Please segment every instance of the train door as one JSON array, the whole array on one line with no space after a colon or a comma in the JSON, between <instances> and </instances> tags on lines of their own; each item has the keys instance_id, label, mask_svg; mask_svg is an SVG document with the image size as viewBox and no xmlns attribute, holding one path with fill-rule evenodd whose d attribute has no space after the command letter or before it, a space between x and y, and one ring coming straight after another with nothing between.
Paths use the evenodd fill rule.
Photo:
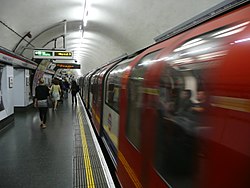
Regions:
<instances>
[{"instance_id":1,"label":"train door","mask_svg":"<svg viewBox=\"0 0 250 188\"><path fill-rule=\"evenodd\" d=\"M125 187L141 187L142 164L142 160L143 156L141 152L141 133L143 125L141 123L141 113L143 106L142 100L143 94L143 90L144 78L146 71L158 52L158 51L148 54L141 59L132 69L127 81L127 85L121 89L126 89L126 97L122 99L120 109L121 111L120 116L121 130L119 136L119 146L118 159L119 157L118 166L118 175Z\"/></svg>"},{"instance_id":2,"label":"train door","mask_svg":"<svg viewBox=\"0 0 250 188\"><path fill-rule=\"evenodd\" d=\"M132 61L130 59L129 62L124 62L112 68L108 73L105 79L104 89L103 91L105 92L103 102L104 100L103 107L103 133L102 138L108 151L113 163L116 168L117 165L117 159L118 143L119 131L120 127L119 120L120 119L119 112L119 108L120 104L119 103L120 99L121 81L122 75L126 69L128 63Z\"/></svg>"},{"instance_id":3,"label":"train door","mask_svg":"<svg viewBox=\"0 0 250 188\"><path fill-rule=\"evenodd\" d=\"M102 127L102 112L101 107L102 109L103 95L103 83L104 79L103 77L105 73L112 65L109 65L104 67L97 72L95 76L94 85L95 92L93 95L93 109L92 111L94 112L93 121L97 130L97 133L100 135Z\"/></svg>"},{"instance_id":4,"label":"train door","mask_svg":"<svg viewBox=\"0 0 250 188\"><path fill-rule=\"evenodd\" d=\"M81 98L83 99L83 95L84 85L84 80L85 76L83 76L79 78L79 85L80 89L79 93Z\"/></svg>"},{"instance_id":5,"label":"train door","mask_svg":"<svg viewBox=\"0 0 250 188\"><path fill-rule=\"evenodd\" d=\"M155 106L156 116L154 125L154 133L152 163L154 167L152 170L156 172L164 181L161 180L162 185L158 185L169 187L190 188L194 187L195 182L194 181L197 170L196 167L198 152L198 139L196 134L197 130L196 128L199 124L197 115L192 110L195 106L198 91L203 92L203 85L201 77L199 77L199 73L195 74L194 71L180 71L170 66L166 65L161 74L159 85L159 95L156 104L159 104ZM157 182L150 182L154 184ZM152 175L148 177L152 178Z\"/></svg>"},{"instance_id":6,"label":"train door","mask_svg":"<svg viewBox=\"0 0 250 188\"><path fill-rule=\"evenodd\" d=\"M87 109L89 109L89 102L90 88L90 77L92 73L93 72L91 72L87 74L84 80L85 84L83 85L85 85L84 94L84 98L85 104Z\"/></svg>"},{"instance_id":7,"label":"train door","mask_svg":"<svg viewBox=\"0 0 250 188\"><path fill-rule=\"evenodd\" d=\"M90 79L90 85L89 100L89 110L92 116L92 118L95 114L93 107L94 103L96 103L97 95L98 95L97 82L97 77L99 73L100 69L98 70L97 70L91 74Z\"/></svg>"},{"instance_id":8,"label":"train door","mask_svg":"<svg viewBox=\"0 0 250 188\"><path fill-rule=\"evenodd\" d=\"M99 127L97 122L98 116L97 111L96 113L97 108L98 98L99 93L98 84L98 78L101 71L100 69L94 73L91 79L91 90L90 94L91 92L90 103L90 109L92 116L93 121L95 126L96 131L99 131Z\"/></svg>"}]
</instances>

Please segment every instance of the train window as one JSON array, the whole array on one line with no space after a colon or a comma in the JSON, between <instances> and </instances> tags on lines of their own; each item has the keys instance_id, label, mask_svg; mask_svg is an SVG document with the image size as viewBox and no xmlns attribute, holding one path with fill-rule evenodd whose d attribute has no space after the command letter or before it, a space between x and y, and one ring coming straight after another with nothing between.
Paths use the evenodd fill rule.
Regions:
<instances>
[{"instance_id":1,"label":"train window","mask_svg":"<svg viewBox=\"0 0 250 188\"><path fill-rule=\"evenodd\" d=\"M84 83L85 87L84 92L85 90L84 95L84 100L87 105L88 101L88 93L91 89L89 88L91 87L89 83L90 75L89 73L85 78L84 81L85 85Z\"/></svg>"},{"instance_id":2,"label":"train window","mask_svg":"<svg viewBox=\"0 0 250 188\"><path fill-rule=\"evenodd\" d=\"M94 91L94 76L90 77L90 91L93 95Z\"/></svg>"},{"instance_id":3,"label":"train window","mask_svg":"<svg viewBox=\"0 0 250 188\"><path fill-rule=\"evenodd\" d=\"M98 76L94 75L93 78L93 84L91 89L93 94L93 103L96 103L97 99L98 91L96 80L96 77Z\"/></svg>"},{"instance_id":4,"label":"train window","mask_svg":"<svg viewBox=\"0 0 250 188\"><path fill-rule=\"evenodd\" d=\"M102 71L100 70L96 72L93 76L91 81L93 84L92 83L92 88L90 88L94 91L92 92L93 94L93 103L98 104L98 96L100 91L99 90L98 80L100 72ZM93 83L92 81L93 79Z\"/></svg>"},{"instance_id":5,"label":"train window","mask_svg":"<svg viewBox=\"0 0 250 188\"><path fill-rule=\"evenodd\" d=\"M87 81L87 76L85 76L83 82L84 82L83 85L83 97L82 95L83 101L87 102L86 101L86 90L88 90Z\"/></svg>"},{"instance_id":6,"label":"train window","mask_svg":"<svg viewBox=\"0 0 250 188\"><path fill-rule=\"evenodd\" d=\"M150 53L143 57L133 69L131 74L129 78L128 85L127 90L128 88L128 105L126 128L126 135L129 141L138 149L140 149L140 129L141 117L142 97L143 93L142 90L144 78L144 75L149 65L158 53L160 51L155 51L157 52Z\"/></svg>"},{"instance_id":7,"label":"train window","mask_svg":"<svg viewBox=\"0 0 250 188\"><path fill-rule=\"evenodd\" d=\"M120 97L121 79L122 75L126 68L128 64L128 61L127 63L123 63L119 65L114 67L110 72L108 76L107 82L106 93L106 98L105 100L108 105L114 110L118 113L119 113L119 101Z\"/></svg>"},{"instance_id":8,"label":"train window","mask_svg":"<svg viewBox=\"0 0 250 188\"><path fill-rule=\"evenodd\" d=\"M101 107L102 93L102 76L101 78L99 73L97 80L97 87L98 91L97 100L97 108L100 109Z\"/></svg>"}]
</instances>

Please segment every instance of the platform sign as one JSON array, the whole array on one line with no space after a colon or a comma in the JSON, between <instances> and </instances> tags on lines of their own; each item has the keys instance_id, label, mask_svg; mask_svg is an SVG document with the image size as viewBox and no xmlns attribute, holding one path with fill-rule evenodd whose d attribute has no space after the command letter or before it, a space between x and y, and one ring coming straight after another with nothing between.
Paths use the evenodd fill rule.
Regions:
<instances>
[{"instance_id":1,"label":"platform sign","mask_svg":"<svg viewBox=\"0 0 250 188\"><path fill-rule=\"evenodd\" d=\"M73 59L73 53L69 51L61 51L45 50L33 50L33 58L36 59Z\"/></svg>"},{"instance_id":2,"label":"platform sign","mask_svg":"<svg viewBox=\"0 0 250 188\"><path fill-rule=\"evenodd\" d=\"M68 63L56 63L56 69L80 69L80 64Z\"/></svg>"},{"instance_id":3,"label":"platform sign","mask_svg":"<svg viewBox=\"0 0 250 188\"><path fill-rule=\"evenodd\" d=\"M72 52L66 51L55 51L54 54L54 56L59 57L72 57Z\"/></svg>"},{"instance_id":4,"label":"platform sign","mask_svg":"<svg viewBox=\"0 0 250 188\"><path fill-rule=\"evenodd\" d=\"M34 56L45 57L52 57L53 56L53 52L49 51L48 51L34 50Z\"/></svg>"}]
</instances>

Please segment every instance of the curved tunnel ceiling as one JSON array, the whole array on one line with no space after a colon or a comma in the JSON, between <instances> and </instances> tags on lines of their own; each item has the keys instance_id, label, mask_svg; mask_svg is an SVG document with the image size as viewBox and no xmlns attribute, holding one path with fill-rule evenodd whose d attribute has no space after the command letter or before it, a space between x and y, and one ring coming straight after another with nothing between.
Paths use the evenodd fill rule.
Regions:
<instances>
[{"instance_id":1,"label":"curved tunnel ceiling","mask_svg":"<svg viewBox=\"0 0 250 188\"><path fill-rule=\"evenodd\" d=\"M15 52L31 59L32 55L33 49L44 48L49 49L56 48L60 49L64 48L63 36L66 32L65 41L66 50L74 51L74 57L81 66L81 75L98 66L107 62L125 53L131 53L143 48L153 43L155 37L194 16L214 6L223 0L188 0L184 1L166 0L159 0L155 1L149 0L85 0L46 0L42 1L34 0L1 0L0 13L1 20L0 29L0 46L13 50L22 37L30 31L32 38L25 37L26 41L22 41L15 50ZM88 20L86 26L82 25Z\"/></svg>"}]
</instances>

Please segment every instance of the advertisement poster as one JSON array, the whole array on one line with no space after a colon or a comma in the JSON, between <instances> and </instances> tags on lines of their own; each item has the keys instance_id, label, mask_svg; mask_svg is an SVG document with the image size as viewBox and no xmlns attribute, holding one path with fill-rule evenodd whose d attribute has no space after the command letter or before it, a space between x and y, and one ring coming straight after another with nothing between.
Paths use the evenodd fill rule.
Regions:
<instances>
[{"instance_id":1,"label":"advertisement poster","mask_svg":"<svg viewBox=\"0 0 250 188\"><path fill-rule=\"evenodd\" d=\"M2 93L2 83L1 85L2 81L2 76L3 68L0 67L0 111L4 110L4 107Z\"/></svg>"},{"instance_id":2,"label":"advertisement poster","mask_svg":"<svg viewBox=\"0 0 250 188\"><path fill-rule=\"evenodd\" d=\"M42 61L38 66L37 71L36 69L35 75L33 80L32 91L33 97L35 94L35 89L38 84L39 79L43 77L44 73L49 65L51 63L48 61Z\"/></svg>"}]
</instances>

